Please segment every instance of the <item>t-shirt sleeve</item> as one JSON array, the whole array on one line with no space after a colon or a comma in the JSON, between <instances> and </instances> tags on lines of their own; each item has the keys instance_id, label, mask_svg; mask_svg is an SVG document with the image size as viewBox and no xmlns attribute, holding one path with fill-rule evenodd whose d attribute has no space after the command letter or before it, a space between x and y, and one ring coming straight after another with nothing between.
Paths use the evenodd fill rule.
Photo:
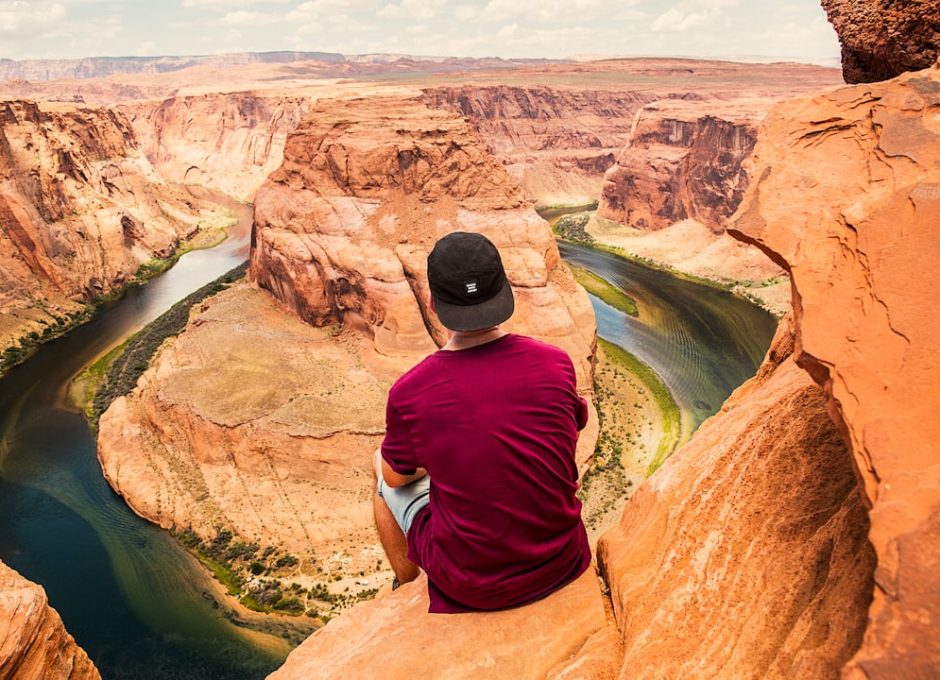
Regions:
<instances>
[{"instance_id":1,"label":"t-shirt sleeve","mask_svg":"<svg viewBox=\"0 0 940 680\"><path fill-rule=\"evenodd\" d=\"M576 411L577 426L578 431L583 430L588 421L589 414L588 405L586 399L577 394L577 413Z\"/></svg>"},{"instance_id":2,"label":"t-shirt sleeve","mask_svg":"<svg viewBox=\"0 0 940 680\"><path fill-rule=\"evenodd\" d=\"M412 444L410 432L407 425L394 405L390 394L386 409L386 434L381 446L382 456L394 471L403 475L410 475L416 472L418 465L414 457L415 453Z\"/></svg>"}]
</instances>

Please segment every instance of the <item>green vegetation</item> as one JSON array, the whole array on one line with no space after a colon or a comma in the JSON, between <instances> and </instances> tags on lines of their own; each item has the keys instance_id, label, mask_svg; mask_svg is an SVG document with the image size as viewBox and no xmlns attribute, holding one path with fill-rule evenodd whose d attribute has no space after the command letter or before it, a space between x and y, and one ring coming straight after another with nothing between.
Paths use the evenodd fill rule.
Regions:
<instances>
[{"instance_id":1,"label":"green vegetation","mask_svg":"<svg viewBox=\"0 0 940 680\"><path fill-rule=\"evenodd\" d=\"M258 543L235 540L233 532L226 529L218 529L213 540L203 540L191 527L175 534L182 545L188 549L240 603L252 610L266 613L275 612L298 616L304 613L306 608L299 598L307 593L299 584L292 584L285 595L283 585L274 579L263 579L257 578L262 574L275 572L285 564L297 565L298 559L288 554L278 556L276 547L270 546L262 550Z\"/></svg>"},{"instance_id":2,"label":"green vegetation","mask_svg":"<svg viewBox=\"0 0 940 680\"><path fill-rule=\"evenodd\" d=\"M578 214L567 214L560 217L552 223L552 228L554 233L559 237L565 240L586 245L591 246L595 243L595 239L586 230L587 224L590 222L591 213L580 213Z\"/></svg>"},{"instance_id":3,"label":"green vegetation","mask_svg":"<svg viewBox=\"0 0 940 680\"><path fill-rule=\"evenodd\" d=\"M126 395L135 387L140 376L147 368L156 351L165 340L180 333L188 322L190 310L194 305L219 292L244 276L248 265L244 263L214 281L202 287L174 305L170 309L128 340L121 346L90 366L80 377L86 384L83 408L93 428L97 427L98 419L116 398Z\"/></svg>"},{"instance_id":4,"label":"green vegetation","mask_svg":"<svg viewBox=\"0 0 940 680\"><path fill-rule=\"evenodd\" d=\"M558 216L559 214L590 211L597 210L599 203L598 199L585 204L548 204L536 205L534 208L537 213L545 219Z\"/></svg>"},{"instance_id":5,"label":"green vegetation","mask_svg":"<svg viewBox=\"0 0 940 680\"><path fill-rule=\"evenodd\" d=\"M13 367L23 362L35 353L40 345L63 335L91 319L95 311L104 305L121 298L129 288L141 285L167 270L184 255L193 250L211 248L224 241L227 237L229 228L237 222L237 218L229 211L221 220L210 223L200 223L199 230L193 237L182 242L176 249L172 255L166 258L153 258L142 264L132 279L124 285L108 293L98 296L85 308L72 312L64 318L52 313L52 322L45 320L38 322L44 326L42 332L32 331L19 339L18 343L7 348L0 356L0 378ZM77 256L73 250L62 256L70 262ZM37 302L37 307L44 310L46 306L41 302Z\"/></svg>"},{"instance_id":6,"label":"green vegetation","mask_svg":"<svg viewBox=\"0 0 940 680\"><path fill-rule=\"evenodd\" d=\"M633 317L637 317L639 313L635 300L629 296L623 291L605 279L586 269L573 264L567 263L576 281L581 285L591 294L613 307Z\"/></svg>"},{"instance_id":7,"label":"green vegetation","mask_svg":"<svg viewBox=\"0 0 940 680\"><path fill-rule=\"evenodd\" d=\"M35 353L39 346L44 343L60 337L91 318L91 309L86 308L74 311L64 316L50 314L51 320L43 319L38 322L42 327L42 331L32 331L18 339L17 343L6 348L0 356L0 378L13 367L23 362ZM43 305L39 305L40 309L48 312Z\"/></svg>"},{"instance_id":8,"label":"green vegetation","mask_svg":"<svg viewBox=\"0 0 940 680\"><path fill-rule=\"evenodd\" d=\"M662 417L662 432L657 451L648 467L648 475L656 471L675 449L681 437L681 415L680 410L670 391L655 372L632 354L617 345L598 337L598 342L610 358L623 366L643 383L653 397Z\"/></svg>"}]
</instances>

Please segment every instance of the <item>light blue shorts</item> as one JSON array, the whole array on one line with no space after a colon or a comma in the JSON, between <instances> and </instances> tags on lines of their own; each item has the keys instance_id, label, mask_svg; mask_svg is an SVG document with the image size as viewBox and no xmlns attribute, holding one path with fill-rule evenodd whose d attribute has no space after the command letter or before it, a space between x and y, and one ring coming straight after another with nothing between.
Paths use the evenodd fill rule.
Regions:
<instances>
[{"instance_id":1,"label":"light blue shorts","mask_svg":"<svg viewBox=\"0 0 940 680\"><path fill-rule=\"evenodd\" d=\"M380 476L377 487L377 491L391 511L396 521L406 535L407 534L416 515L421 510L429 504L429 493L431 481L429 475L401 487L389 487Z\"/></svg>"}]
</instances>

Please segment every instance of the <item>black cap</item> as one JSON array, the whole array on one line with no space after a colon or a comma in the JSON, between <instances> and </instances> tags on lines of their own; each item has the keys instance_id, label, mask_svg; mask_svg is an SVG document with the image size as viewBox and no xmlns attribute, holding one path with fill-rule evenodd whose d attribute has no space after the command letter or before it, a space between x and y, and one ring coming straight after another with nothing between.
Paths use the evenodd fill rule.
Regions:
<instances>
[{"instance_id":1,"label":"black cap","mask_svg":"<svg viewBox=\"0 0 940 680\"><path fill-rule=\"evenodd\" d=\"M498 250L486 237L478 233L454 232L442 238L437 242L428 257L428 279L436 313L445 327L457 331L469 331L482 329L497 325L507 320L514 312L514 298Z\"/></svg>"}]
</instances>

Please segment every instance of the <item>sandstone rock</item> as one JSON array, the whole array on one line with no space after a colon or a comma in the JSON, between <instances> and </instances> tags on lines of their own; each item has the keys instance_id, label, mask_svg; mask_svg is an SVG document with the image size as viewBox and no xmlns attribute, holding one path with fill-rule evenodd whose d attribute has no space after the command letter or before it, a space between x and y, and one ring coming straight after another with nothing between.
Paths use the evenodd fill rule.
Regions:
<instances>
[{"instance_id":1,"label":"sandstone rock","mask_svg":"<svg viewBox=\"0 0 940 680\"><path fill-rule=\"evenodd\" d=\"M465 86L424 88L422 99L429 107L447 110L464 116L496 156L503 160L511 177L523 187L527 197L542 203L568 203L587 202L598 194L603 173L614 163L614 157L629 139L632 122L637 110L657 96L651 92L501 84L486 86Z\"/></svg>"},{"instance_id":2,"label":"sandstone rock","mask_svg":"<svg viewBox=\"0 0 940 680\"><path fill-rule=\"evenodd\" d=\"M446 334L427 307L426 256L437 237L457 228L485 233L500 247L518 304L509 328L560 345L573 356L581 388L590 398L595 326L591 303L563 266L547 224L523 204L521 193L463 120L410 99L372 99L349 101L322 101L287 140L284 164L257 193L250 277L265 291L238 285L202 304L182 334L165 345L132 394L116 401L100 419L98 449L108 480L138 513L164 527L189 528L210 539L220 527L234 530L241 538L290 551L302 560L289 578L306 586L351 587L350 599L367 589L353 586L363 571L370 579L382 554L372 527L371 455L383 436L386 392L396 378L446 340ZM597 434L596 417L581 437L579 462L589 459ZM349 578L334 586L331 575Z\"/></svg>"},{"instance_id":3,"label":"sandstone rock","mask_svg":"<svg viewBox=\"0 0 940 680\"><path fill-rule=\"evenodd\" d=\"M875 559L867 538L866 510L849 453L827 415L823 392L790 358L793 342L785 319L757 376L735 391L717 415L707 420L687 443L629 499L620 524L600 538L598 559L608 584L624 645L620 678L714 677L719 678L834 678L862 640Z\"/></svg>"},{"instance_id":4,"label":"sandstone rock","mask_svg":"<svg viewBox=\"0 0 940 680\"><path fill-rule=\"evenodd\" d=\"M352 611L318 631L293 652L280 669L268 677L272 680L301 680L381 677L390 680L409 680L413 678L467 679L508 678L515 680L608 680L614 677L619 645L592 568L579 579L539 602L507 611L443 615L428 613L427 585L424 578Z\"/></svg>"},{"instance_id":5,"label":"sandstone rock","mask_svg":"<svg viewBox=\"0 0 940 680\"><path fill-rule=\"evenodd\" d=\"M133 131L124 116L106 109L90 109L65 106L42 108L29 101L0 102L0 249L0 351L32 331L41 334L47 325L81 309L84 304L125 284L150 257L171 255L181 239L197 231L200 218L209 214L207 205L181 190L166 185L140 153Z\"/></svg>"},{"instance_id":6,"label":"sandstone rock","mask_svg":"<svg viewBox=\"0 0 940 680\"><path fill-rule=\"evenodd\" d=\"M847 83L869 82L889 79L907 71L930 67L940 55L940 6L933 0L911 0L901 3L888 0L822 0L822 5L841 42L843 73Z\"/></svg>"},{"instance_id":7,"label":"sandstone rock","mask_svg":"<svg viewBox=\"0 0 940 680\"><path fill-rule=\"evenodd\" d=\"M307 587L328 578L316 571L354 573L373 571L380 552L371 525L371 455L384 433L384 404L388 387L407 365L379 356L364 339L351 335L334 339L328 329L312 327L277 307L268 295L243 283L235 286L200 305L185 332L165 345L133 393L116 401L100 418L98 452L106 478L138 514L166 528L190 528L210 539L220 527L235 531L241 538L285 550L305 560L297 579Z\"/></svg>"},{"instance_id":8,"label":"sandstone rock","mask_svg":"<svg viewBox=\"0 0 940 680\"><path fill-rule=\"evenodd\" d=\"M940 317L936 314L940 253L937 226L940 198L940 66L882 83L846 87L774 108L765 121L753 159L755 181L735 220L732 233L760 246L791 273L797 329L795 359L824 388L832 415L851 449L871 510L871 541L878 555L875 591L865 643L848 668L848 677L936 677L940 665L940 484L940 388Z\"/></svg>"},{"instance_id":9,"label":"sandstone rock","mask_svg":"<svg viewBox=\"0 0 940 680\"><path fill-rule=\"evenodd\" d=\"M41 587L25 579L0 561L0 680L100 680L100 675L86 654L66 631L58 614L49 606L45 592Z\"/></svg>"},{"instance_id":10,"label":"sandstone rock","mask_svg":"<svg viewBox=\"0 0 940 680\"><path fill-rule=\"evenodd\" d=\"M765 99L748 99L728 102L712 100L696 101L665 100L648 104L637 114L631 139L618 156L617 163L606 174L598 212L600 216L641 229L657 230L688 218L694 219L720 234L723 230L725 222L739 205L748 183L748 177L742 165L753 149L756 139L756 126L773 102Z\"/></svg>"},{"instance_id":11,"label":"sandstone rock","mask_svg":"<svg viewBox=\"0 0 940 680\"><path fill-rule=\"evenodd\" d=\"M444 343L446 333L429 309L426 285L426 257L437 238L455 229L485 233L500 249L516 298L516 313L507 327L561 345L573 357L582 389L589 390L594 338L593 314L586 296L564 267L547 225L523 203L522 194L464 121L453 114L431 110L414 100L370 99L321 103L288 140L283 165L257 194L251 278L315 326L334 323L362 329L372 338L379 353L420 356Z\"/></svg>"},{"instance_id":12,"label":"sandstone rock","mask_svg":"<svg viewBox=\"0 0 940 680\"><path fill-rule=\"evenodd\" d=\"M284 144L288 134L297 124L308 106L308 99L297 96L266 96L253 92L233 92L169 98L161 101L126 104L120 108L128 116L146 156L166 180L209 186L241 199L251 201L255 192L267 176L281 164Z\"/></svg>"}]
</instances>

